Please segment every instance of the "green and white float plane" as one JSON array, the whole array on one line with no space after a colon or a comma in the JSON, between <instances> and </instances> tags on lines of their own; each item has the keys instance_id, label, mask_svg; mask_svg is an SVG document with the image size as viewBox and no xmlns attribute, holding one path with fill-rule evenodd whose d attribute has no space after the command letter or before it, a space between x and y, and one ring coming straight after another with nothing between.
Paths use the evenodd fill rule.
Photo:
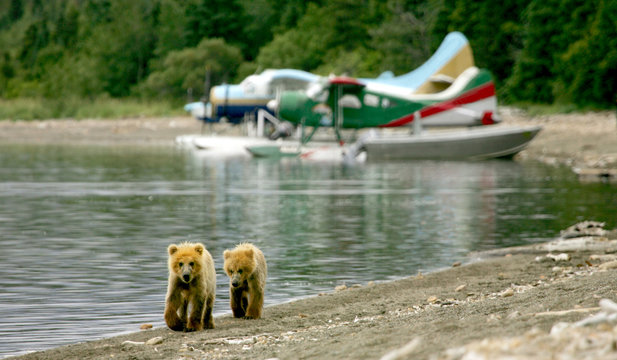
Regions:
<instances>
[{"instance_id":1,"label":"green and white float plane","mask_svg":"<svg viewBox=\"0 0 617 360\"><path fill-rule=\"evenodd\" d=\"M270 103L271 110L275 110L280 119L306 127L312 127L313 131L303 139L303 143L307 143L318 128L325 127L333 127L338 140L342 141L340 129L382 128L408 126L412 126L417 117L422 117L422 127L439 126L473 126L494 124L499 121L496 115L496 101L495 88L489 71L472 66L464 70L445 90L433 93L418 93L404 87L348 77L335 77L314 85L307 91L288 91L281 94L280 98Z\"/></svg>"}]
</instances>

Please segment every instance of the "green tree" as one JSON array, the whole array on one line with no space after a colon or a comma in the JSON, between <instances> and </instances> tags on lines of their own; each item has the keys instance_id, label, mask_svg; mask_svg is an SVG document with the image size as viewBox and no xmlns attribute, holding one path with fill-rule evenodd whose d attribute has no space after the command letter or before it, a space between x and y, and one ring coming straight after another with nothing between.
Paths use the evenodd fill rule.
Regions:
<instances>
[{"instance_id":1,"label":"green tree","mask_svg":"<svg viewBox=\"0 0 617 360\"><path fill-rule=\"evenodd\" d=\"M85 4L83 11L91 24L95 26L104 23L108 23L114 20L111 10L112 6L112 0L87 0Z\"/></svg>"},{"instance_id":2,"label":"green tree","mask_svg":"<svg viewBox=\"0 0 617 360\"><path fill-rule=\"evenodd\" d=\"M156 36L155 32L158 13L158 4L147 0L117 0L112 3L110 13L114 21L98 25L92 32L92 36L88 40L88 44L84 51L94 57L98 64L96 68L99 78L104 84L104 91L114 97L129 96L131 87L147 77L149 70L148 66L153 56L156 45Z\"/></svg>"},{"instance_id":3,"label":"green tree","mask_svg":"<svg viewBox=\"0 0 617 360\"><path fill-rule=\"evenodd\" d=\"M0 97L5 95L6 93L9 80L15 76L15 69L12 63L12 60L10 54L5 52L0 57Z\"/></svg>"},{"instance_id":4,"label":"green tree","mask_svg":"<svg viewBox=\"0 0 617 360\"><path fill-rule=\"evenodd\" d=\"M194 96L203 96L204 82L207 71L210 71L211 81L213 85L232 79L235 75L235 71L240 65L243 59L240 49L227 43L222 39L205 39L196 47L170 52L161 64L139 87L138 91L143 95L149 97L168 97L181 98L186 94L188 89L192 89Z\"/></svg>"},{"instance_id":5,"label":"green tree","mask_svg":"<svg viewBox=\"0 0 617 360\"><path fill-rule=\"evenodd\" d=\"M617 5L614 1L600 0L591 26L582 39L571 44L566 52L557 59L555 70L558 78L555 82L554 90L557 101L585 106L593 105L603 108L613 107L617 96Z\"/></svg>"},{"instance_id":6,"label":"green tree","mask_svg":"<svg viewBox=\"0 0 617 360\"><path fill-rule=\"evenodd\" d=\"M54 36L53 37L55 42L67 49L71 49L74 48L77 42L79 31L79 13L77 7L71 1L56 23Z\"/></svg>"},{"instance_id":7,"label":"green tree","mask_svg":"<svg viewBox=\"0 0 617 360\"><path fill-rule=\"evenodd\" d=\"M9 19L12 23L18 20L22 17L23 13L23 5L21 0L11 0L9 11Z\"/></svg>"},{"instance_id":8,"label":"green tree","mask_svg":"<svg viewBox=\"0 0 617 360\"><path fill-rule=\"evenodd\" d=\"M298 22L298 26L281 34L276 34L270 43L261 48L256 60L257 64L262 68L295 68L310 71L315 69L342 53L352 53L359 47L364 47L370 40L367 23L372 22L377 15L373 11L374 7L369 5L373 2L369 1L335 0L328 2L322 7L309 3L306 13Z\"/></svg>"},{"instance_id":9,"label":"green tree","mask_svg":"<svg viewBox=\"0 0 617 360\"><path fill-rule=\"evenodd\" d=\"M379 73L388 70L398 74L406 73L420 65L429 58L432 53L432 35L430 31L436 16L436 10L427 3L416 4L407 7L399 1L388 1L390 16L377 27L370 30L371 40L370 44L381 56L379 67Z\"/></svg>"},{"instance_id":10,"label":"green tree","mask_svg":"<svg viewBox=\"0 0 617 360\"><path fill-rule=\"evenodd\" d=\"M318 67L323 61L323 57L327 51L332 41L334 30L332 22L327 20L327 14L325 10L310 3L307 12L299 22L297 27L280 34L275 35L272 41L268 44L261 48L256 59L257 64L262 68L294 68L309 71Z\"/></svg>"},{"instance_id":11,"label":"green tree","mask_svg":"<svg viewBox=\"0 0 617 360\"><path fill-rule=\"evenodd\" d=\"M403 74L426 60L450 31L461 31L469 38L477 66L488 68L496 77L499 97L502 102L571 103L602 107L613 106L616 92L617 11L614 0L504 0L500 1L428 0L90 0L5 0L0 7L0 43L4 45L0 59L0 93L5 96L85 97L92 98L102 95L118 97L131 96L134 91L151 96L183 96L188 87L201 92L205 68L204 60L213 61L213 84L268 68L296 68L323 74L332 73L356 76L374 76L387 69ZM203 46L224 52L229 60L194 55L204 51ZM224 45L206 44L205 39L225 38ZM224 63L227 68L217 70L215 63ZM242 52L230 57L229 48ZM185 66L184 70L167 69L171 66Z\"/></svg>"},{"instance_id":12,"label":"green tree","mask_svg":"<svg viewBox=\"0 0 617 360\"><path fill-rule=\"evenodd\" d=\"M96 59L82 54L67 54L58 61L49 66L47 72L45 79L40 83L40 95L49 98L77 98L93 100L105 93L105 86L97 71L99 64Z\"/></svg>"},{"instance_id":13,"label":"green tree","mask_svg":"<svg viewBox=\"0 0 617 360\"><path fill-rule=\"evenodd\" d=\"M36 72L35 68L39 52L48 45L50 37L46 21L41 20L31 24L26 31L21 49L19 51L19 56L18 56L23 68L33 70L27 72L30 76Z\"/></svg>"},{"instance_id":14,"label":"green tree","mask_svg":"<svg viewBox=\"0 0 617 360\"><path fill-rule=\"evenodd\" d=\"M268 0L274 12L274 18L277 19L276 24L272 28L272 34L279 34L296 27L298 22L305 14L310 3L321 7L322 1L288 0ZM246 0L248 1L250 4L250 0Z\"/></svg>"},{"instance_id":15,"label":"green tree","mask_svg":"<svg viewBox=\"0 0 617 360\"><path fill-rule=\"evenodd\" d=\"M543 103L553 103L554 98L555 61L566 51L569 44L578 40L589 28L588 21L583 25L579 19L572 18L572 14L581 14L577 11L582 6L580 1L572 0L533 0L525 12L526 21L524 33L523 49L514 66L512 75L508 80L505 87L505 93L509 100ZM571 23L579 24L583 28L568 32L567 39L564 38L564 29L572 28ZM576 69L581 72L584 69Z\"/></svg>"},{"instance_id":16,"label":"green tree","mask_svg":"<svg viewBox=\"0 0 617 360\"><path fill-rule=\"evenodd\" d=\"M185 34L186 46L196 46L202 39L219 37L225 39L227 43L243 48L248 45L245 41L244 26L246 19L243 7L235 0L200 0L190 3L187 7L185 16L187 20Z\"/></svg>"},{"instance_id":17,"label":"green tree","mask_svg":"<svg viewBox=\"0 0 617 360\"><path fill-rule=\"evenodd\" d=\"M522 16L530 1L526 0L481 1L473 2L458 0L445 0L442 7L431 4L430 8L440 8L433 30L433 51L448 33L454 31L460 31L469 39L477 66L490 69L499 84L511 76L514 63L523 46L522 33L524 29L522 25Z\"/></svg>"},{"instance_id":18,"label":"green tree","mask_svg":"<svg viewBox=\"0 0 617 360\"><path fill-rule=\"evenodd\" d=\"M186 5L184 0L160 0L160 13L156 33L158 37L157 44L154 54L155 57L161 60L170 51L184 48L187 44L184 38L186 25Z\"/></svg>"}]
</instances>

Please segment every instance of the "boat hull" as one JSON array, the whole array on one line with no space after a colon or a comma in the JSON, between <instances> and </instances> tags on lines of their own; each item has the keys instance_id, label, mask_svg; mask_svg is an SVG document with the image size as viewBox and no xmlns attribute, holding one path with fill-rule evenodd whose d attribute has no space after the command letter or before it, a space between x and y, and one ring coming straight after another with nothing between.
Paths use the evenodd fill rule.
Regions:
<instances>
[{"instance_id":1,"label":"boat hull","mask_svg":"<svg viewBox=\"0 0 617 360\"><path fill-rule=\"evenodd\" d=\"M495 127L489 127L477 128L460 131L452 131L431 133L425 132L419 135L381 135L368 138L364 140L363 147L367 154L367 160L397 160L428 159L479 160L506 157L511 157L525 148L541 130L541 126L534 126L521 128Z\"/></svg>"}]
</instances>

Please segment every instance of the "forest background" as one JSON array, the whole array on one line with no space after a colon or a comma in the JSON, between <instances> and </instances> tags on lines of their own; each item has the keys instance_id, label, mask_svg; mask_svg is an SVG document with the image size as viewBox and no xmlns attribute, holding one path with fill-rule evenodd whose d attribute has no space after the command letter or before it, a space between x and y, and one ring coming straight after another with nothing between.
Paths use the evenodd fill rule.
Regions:
<instances>
[{"instance_id":1,"label":"forest background","mask_svg":"<svg viewBox=\"0 0 617 360\"><path fill-rule=\"evenodd\" d=\"M26 119L104 117L147 115L158 116L180 111L183 103L203 97L206 73L209 68L212 84L239 82L248 75L269 68L295 68L323 75L331 73L373 78L388 69L398 75L411 71L429 58L449 31L462 31L470 41L477 66L488 69L494 74L500 103L522 106L537 104L556 106L563 111L614 108L617 92L617 1L607 0L319 0L0 0L0 119Z\"/></svg>"}]
</instances>

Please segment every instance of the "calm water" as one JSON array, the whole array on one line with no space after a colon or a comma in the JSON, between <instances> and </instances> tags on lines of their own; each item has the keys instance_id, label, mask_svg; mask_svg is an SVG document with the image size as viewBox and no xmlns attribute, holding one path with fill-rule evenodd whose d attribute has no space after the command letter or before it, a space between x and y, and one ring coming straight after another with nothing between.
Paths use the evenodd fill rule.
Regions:
<instances>
[{"instance_id":1,"label":"calm water","mask_svg":"<svg viewBox=\"0 0 617 360\"><path fill-rule=\"evenodd\" d=\"M253 241L265 252L269 267L266 306L330 290L336 285L388 280L447 267L471 251L544 241L555 237L560 230L582 219L605 220L610 228L616 226L617 194L615 185L579 183L568 170L508 161L472 162L423 162L367 164L351 167L329 164L308 164L295 161L215 160L177 149L141 148L0 146L0 301L0 357L137 330L145 322L164 327L163 314L166 287L166 246L186 240L203 241L215 258L218 286L215 314L229 313L227 280L222 271L222 251L242 241Z\"/></svg>"}]
</instances>

